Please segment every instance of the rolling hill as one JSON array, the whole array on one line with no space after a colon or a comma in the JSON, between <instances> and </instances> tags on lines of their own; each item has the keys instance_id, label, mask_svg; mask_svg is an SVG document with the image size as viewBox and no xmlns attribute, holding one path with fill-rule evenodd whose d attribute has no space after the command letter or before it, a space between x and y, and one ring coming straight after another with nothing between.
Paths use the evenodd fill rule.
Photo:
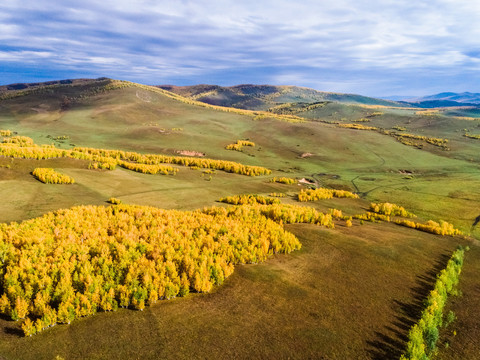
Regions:
<instances>
[{"instance_id":1,"label":"rolling hill","mask_svg":"<svg viewBox=\"0 0 480 360\"><path fill-rule=\"evenodd\" d=\"M207 277L219 274L205 255L223 241L231 241L245 258L250 251L233 242L244 226L253 226L241 241L256 239L255 216L280 234L291 233L302 245L289 254L270 253L266 262L252 260L234 266L233 273L206 293L198 283L183 297L178 294L141 309L136 305L86 316L86 312L70 324L50 327L31 337L23 337L22 320L13 322L7 314L0 317L0 356L7 359L162 358L398 358L405 350L409 330L420 318L425 301L439 274L458 245L468 246L458 289L464 294L449 301L445 312L454 311L457 319L448 327L440 329L439 351L444 359L474 359L479 350L475 313L480 311L478 273L480 259L478 222L480 199L479 119L359 96L328 93L294 87L240 85L232 88L204 85L189 87L154 87L103 78L4 86L0 93L0 126L3 142L0 146L0 249L3 255L1 281L29 266L42 251L42 239L49 244L47 259L60 259L78 246L84 253L67 258L90 260L112 252L111 261L150 261L170 258L168 275L175 279L172 262L178 265L178 279L191 268L171 251L160 252L150 244L151 237L208 240L197 250ZM105 269L111 264L103 259L94 265L80 265L66 277L82 292L102 282L103 275L80 281L80 269ZM50 168L75 180L72 184L44 184L31 175L38 168ZM415 219L383 214L371 204L396 203L416 215ZM276 205L229 205L218 200L242 194ZM316 188L323 194L357 194L351 197L330 196L303 203L300 196ZM113 216L107 229L98 228L89 211ZM445 220L464 234L451 236L419 230L446 228ZM152 219L151 213L165 215L174 226L159 231L160 217ZM129 281L139 294L148 277L138 275ZM32 257L20 261L17 269L12 266L14 255L29 250ZM267 169L256 174L236 170L258 168ZM45 221L58 227L49 234ZM63 293L56 276L57 299ZM153 173L167 165L174 170ZM61 218L72 213L73 223ZM128 278L112 274L118 282ZM121 297L114 290L110 300ZM95 248L97 235L102 245Z\"/></svg>"},{"instance_id":2,"label":"rolling hill","mask_svg":"<svg viewBox=\"0 0 480 360\"><path fill-rule=\"evenodd\" d=\"M403 107L402 104L396 102L368 97L360 95L323 92L308 88L293 86L284 86L256 85L246 84L228 87L223 87L215 85L201 85L187 86L159 85L158 87L178 94L193 99L210 104L215 105L245 109L262 110L267 110L286 103L306 103L331 102L355 104L395 106Z\"/></svg>"}]
</instances>

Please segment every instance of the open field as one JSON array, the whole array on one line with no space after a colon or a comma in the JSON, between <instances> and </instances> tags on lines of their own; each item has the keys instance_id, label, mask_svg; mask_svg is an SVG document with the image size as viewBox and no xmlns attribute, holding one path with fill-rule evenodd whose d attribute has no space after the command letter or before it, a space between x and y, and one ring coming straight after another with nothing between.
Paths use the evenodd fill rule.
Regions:
<instances>
[{"instance_id":1,"label":"open field","mask_svg":"<svg viewBox=\"0 0 480 360\"><path fill-rule=\"evenodd\" d=\"M478 276L480 225L473 226L480 213L479 140L463 137L464 129L476 133L479 121L416 114L414 108L374 108L333 102L296 114L310 120L303 123L293 123L267 117L259 118L187 104L143 87L130 86L101 92L95 84L54 88L47 91L0 101L0 129L7 129L32 138L36 144L53 144L61 150L78 146L172 155L184 150L205 154L205 158L226 160L272 169L272 174L253 177L231 173L173 165L178 171L175 175L143 174L120 167L110 171L88 169L91 161L66 158L39 160L0 157L0 222L20 221L40 216L50 211L80 205L105 205L109 198L120 199L124 204L145 205L168 209L191 210L211 206L230 206L217 202L220 198L233 195L283 193L282 203L300 205L296 197L300 189L314 186L355 191L361 199L332 199L303 204L324 212L335 207L348 216L367 212L371 202L393 202L416 214L420 223L430 219L448 221L471 237L436 236L386 222L361 224L357 219L350 228L338 220L334 230L306 224L286 225L302 242L302 249L287 255L277 255L262 264L239 265L225 283L208 294L192 294L146 307L144 311L120 310L74 321L71 325L60 325L29 338L21 336L20 323L1 318L0 326L0 356L9 359L53 359L57 354L65 359L156 358L266 358L383 359L398 358L404 349L409 328L419 319L422 302L434 285L435 277L457 245L468 245L473 249L466 254L465 269L460 280L461 296L452 300L451 307L459 319L448 329L456 329L457 336L446 334L440 345L440 359L477 359L480 348L472 335L478 335L474 315L478 310ZM402 144L393 137L377 131L340 128L335 122L348 124L376 112L382 112L359 124L386 129L405 127L407 133L448 139L449 152L426 142L421 149ZM38 167L51 168L75 179L75 184L63 185L42 184L30 174ZM275 176L309 180L311 184L286 185L269 181ZM224 148L238 140L249 140L256 144L234 152ZM72 100L66 104L64 95Z\"/></svg>"}]
</instances>

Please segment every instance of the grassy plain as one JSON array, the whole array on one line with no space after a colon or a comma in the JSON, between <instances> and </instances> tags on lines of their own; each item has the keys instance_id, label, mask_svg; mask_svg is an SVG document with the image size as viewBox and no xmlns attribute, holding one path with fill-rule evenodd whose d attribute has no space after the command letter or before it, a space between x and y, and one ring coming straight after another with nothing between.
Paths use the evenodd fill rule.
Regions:
<instances>
[{"instance_id":1,"label":"grassy plain","mask_svg":"<svg viewBox=\"0 0 480 360\"><path fill-rule=\"evenodd\" d=\"M478 239L480 230L472 226L480 212L480 178L478 152L480 141L463 137L463 128L476 129L479 121L416 115L412 109L380 109L382 115L372 117L367 125L390 129L394 126L404 126L413 134L449 138L451 150L445 151L428 144L421 149L401 144L392 137L375 132L340 128L322 121L351 122L377 111L362 106L333 103L301 114L312 121L301 123L290 123L268 118L261 119L189 105L136 86L91 94L88 86L54 88L51 92L0 101L0 129L8 129L33 138L37 144L53 143L59 148L69 148L74 145L152 153L173 154L182 149L205 153L207 157L263 166L274 170L270 176L249 177L217 171L212 175L180 166L177 175L146 175L119 168L113 171L87 169L89 161L68 159L32 160L0 158L0 222L19 221L41 215L48 211L83 204L104 204L112 196L125 203L180 209L193 209L214 205L222 197L245 193L287 193L282 202L297 203L294 196L304 185L287 185L268 182L274 175L310 179L320 186L350 190L359 193L361 200L333 199L308 204L323 211L336 207L348 215L365 212L370 202L390 201L403 206L423 219L446 220ZM53 359L57 354L66 359L151 358L371 358L382 359L399 357L409 328L418 317L422 301L433 286L433 278L458 243L471 243L465 266L464 298L458 298L452 306L458 314L458 327L476 331L467 314L478 312L480 304L475 299L479 254L475 240L435 236L386 223L360 225L356 221L351 229L340 224L332 231L309 225L293 225L286 227L300 238L303 249L288 256L277 256L263 264L239 266L225 284L210 294L192 294L185 298L162 302L141 312L128 310L101 314L49 330L31 338L18 337L20 324L1 319L0 327L0 355L8 359ZM47 185L35 180L30 173L35 167L50 167L74 178L77 183L70 185ZM452 338L445 359L453 359L459 350L465 359L474 359L480 348L458 329L458 337ZM245 147L242 152L225 150L225 146L239 139L249 139L257 145L253 148ZM65 93L72 97L88 94L65 108L62 103ZM60 135L69 139L53 140Z\"/></svg>"}]
</instances>

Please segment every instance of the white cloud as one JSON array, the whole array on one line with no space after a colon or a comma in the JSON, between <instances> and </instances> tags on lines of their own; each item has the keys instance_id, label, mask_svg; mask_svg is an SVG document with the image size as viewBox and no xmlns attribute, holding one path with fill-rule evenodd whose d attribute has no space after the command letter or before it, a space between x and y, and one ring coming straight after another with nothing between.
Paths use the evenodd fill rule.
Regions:
<instances>
[{"instance_id":1,"label":"white cloud","mask_svg":"<svg viewBox=\"0 0 480 360\"><path fill-rule=\"evenodd\" d=\"M39 62L38 66L87 69L125 76L131 70L138 76L138 82L153 78L147 72L153 71L167 79L210 74L214 71L254 73L260 77L259 68L267 69L259 82L266 82L273 78L286 81L291 84L335 73L328 85L336 81L348 91L356 87L356 82L342 77L342 73L365 72L384 85L383 74L394 71L401 72L406 79L421 71L451 71L455 69L478 69L480 49L477 40L480 36L480 3L463 0L418 0L414 2L359 0L337 0L333 2L310 0L295 3L287 0L225 1L202 0L194 1L113 0L97 1L47 0L40 2L33 0L4 0L0 5L0 61Z\"/></svg>"}]
</instances>

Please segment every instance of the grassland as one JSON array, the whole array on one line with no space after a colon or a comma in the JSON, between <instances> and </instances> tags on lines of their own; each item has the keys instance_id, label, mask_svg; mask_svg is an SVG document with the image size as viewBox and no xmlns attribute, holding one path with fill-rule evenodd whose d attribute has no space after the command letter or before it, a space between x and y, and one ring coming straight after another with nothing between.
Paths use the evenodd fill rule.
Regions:
<instances>
[{"instance_id":1,"label":"grassland","mask_svg":"<svg viewBox=\"0 0 480 360\"><path fill-rule=\"evenodd\" d=\"M0 158L0 222L19 221L39 216L49 211L80 205L104 205L112 196L126 204L146 205L169 209L191 210L213 205L226 206L217 200L231 195L282 193L281 203L298 204L296 196L301 188L320 187L354 191L361 199L328 199L307 204L325 213L334 207L349 216L367 211L371 202L393 202L416 214L419 220L446 220L473 238L435 236L388 223L361 225L356 219L351 228L339 221L334 230L303 224L285 226L301 240L302 249L287 256L277 256L263 264L240 266L226 282L209 294L191 294L185 298L161 302L142 311L122 310L115 313L101 313L66 326L57 326L31 338L19 337L20 324L0 319L0 355L8 359L51 359L58 355L66 359L155 358L367 358L382 359L400 357L409 327L418 320L420 304L434 284L432 279L458 244L472 246L464 264L465 282L459 284L464 295L450 304L459 319L454 325L458 335L445 334L450 347L441 353L449 360L460 354L462 359L474 359L479 349L470 334L479 335L474 322L468 315L479 311L477 274L480 255L477 245L480 230L474 223L480 212L479 140L464 138L464 129L475 134L478 120L416 114L416 110L407 108L375 108L331 102L296 113L309 121L302 123L291 123L268 117L260 118L188 104L136 85L108 90L94 90L102 84L86 82L75 86L53 86L47 91L0 101L0 128L33 138L37 144L52 144L64 149L80 146L171 155L187 150L213 158L273 169L272 175L251 177L217 171L211 173L179 166L175 176L143 174L118 167L114 171L89 169L89 161L65 158L41 160ZM340 128L335 123L351 123L364 118L370 119L368 126L386 129L405 127L407 133L449 139L450 152L427 143L420 149L402 144L392 137L379 132ZM60 187L41 183L30 174L37 167L52 168L75 179L75 184ZM224 148L236 139L243 139L256 143L247 152L231 151ZM307 178L309 183L287 184L271 182L272 177ZM65 107L64 96L74 99Z\"/></svg>"}]
</instances>

